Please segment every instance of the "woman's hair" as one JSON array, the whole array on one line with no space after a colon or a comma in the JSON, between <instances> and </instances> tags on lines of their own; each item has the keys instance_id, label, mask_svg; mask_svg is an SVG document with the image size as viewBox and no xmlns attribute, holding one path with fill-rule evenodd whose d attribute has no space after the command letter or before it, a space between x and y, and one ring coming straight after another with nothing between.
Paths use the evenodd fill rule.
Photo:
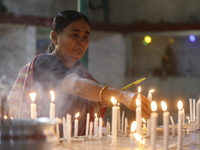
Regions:
<instances>
[{"instance_id":1,"label":"woman's hair","mask_svg":"<svg viewBox=\"0 0 200 150\"><path fill-rule=\"evenodd\" d=\"M71 10L66 10L64 11L63 11L57 14L57 15L53 20L52 27L51 29L55 31L59 34L61 34L61 33L64 29L67 26L73 22L81 19L84 19L88 24L90 27L90 23L88 19L84 14L77 11ZM48 50L46 50L50 53L54 51L55 46L52 41L48 46Z\"/></svg>"}]
</instances>

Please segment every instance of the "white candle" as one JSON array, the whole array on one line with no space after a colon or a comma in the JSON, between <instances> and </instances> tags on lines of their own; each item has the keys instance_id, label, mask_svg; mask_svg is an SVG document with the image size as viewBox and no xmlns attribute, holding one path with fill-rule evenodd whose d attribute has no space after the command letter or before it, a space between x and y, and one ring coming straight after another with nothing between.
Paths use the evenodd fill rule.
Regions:
<instances>
[{"instance_id":1,"label":"white candle","mask_svg":"<svg viewBox=\"0 0 200 150\"><path fill-rule=\"evenodd\" d=\"M36 108L37 110L36 106L37 107L35 103L35 101L36 93L30 93L29 95L31 98L32 103L31 104L31 111L30 109L31 113L31 119L36 119L37 117L37 113Z\"/></svg>"},{"instance_id":2,"label":"white candle","mask_svg":"<svg viewBox=\"0 0 200 150\"><path fill-rule=\"evenodd\" d=\"M117 120L117 127L120 132L121 128L120 130L121 126L120 124L121 120L121 116L120 107L119 108L120 104L119 102L118 104L118 108L117 106L118 112L116 113L118 113L117 117L118 115Z\"/></svg>"},{"instance_id":3,"label":"white candle","mask_svg":"<svg viewBox=\"0 0 200 150\"><path fill-rule=\"evenodd\" d=\"M122 127L122 132L121 132L123 135L124 131L124 110L122 113L122 117L121 121L122 119L122 125L121 123Z\"/></svg>"},{"instance_id":4,"label":"white candle","mask_svg":"<svg viewBox=\"0 0 200 150\"><path fill-rule=\"evenodd\" d=\"M107 132L105 133L110 134L110 123L109 119L107 119L106 126L106 130Z\"/></svg>"},{"instance_id":5,"label":"white candle","mask_svg":"<svg viewBox=\"0 0 200 150\"><path fill-rule=\"evenodd\" d=\"M98 136L98 123L99 119L98 121L97 113L95 113L94 127L94 135L97 136Z\"/></svg>"},{"instance_id":6,"label":"white candle","mask_svg":"<svg viewBox=\"0 0 200 150\"><path fill-rule=\"evenodd\" d=\"M75 117L74 130L74 137L78 137L78 119L77 118L79 117L80 113L78 113L80 112L76 113Z\"/></svg>"},{"instance_id":7,"label":"white candle","mask_svg":"<svg viewBox=\"0 0 200 150\"><path fill-rule=\"evenodd\" d=\"M150 136L151 126L150 128L151 123L150 119L152 119L150 118L148 119L147 120L147 132L146 136ZM152 90L149 90L148 95L147 97L150 102L152 102L152 92L156 91L154 89L150 89Z\"/></svg>"},{"instance_id":8,"label":"white candle","mask_svg":"<svg viewBox=\"0 0 200 150\"><path fill-rule=\"evenodd\" d=\"M136 107L137 105L136 112L136 122L137 124L136 133L140 135L142 134L142 115L141 111L142 113L141 108L140 100L138 99L136 99Z\"/></svg>"},{"instance_id":9,"label":"white candle","mask_svg":"<svg viewBox=\"0 0 200 150\"><path fill-rule=\"evenodd\" d=\"M197 100L193 99L193 120L191 121L195 121L196 119L196 101Z\"/></svg>"},{"instance_id":10,"label":"white candle","mask_svg":"<svg viewBox=\"0 0 200 150\"><path fill-rule=\"evenodd\" d=\"M193 111L192 98L189 99L190 112L190 120L193 121Z\"/></svg>"},{"instance_id":11,"label":"white candle","mask_svg":"<svg viewBox=\"0 0 200 150\"><path fill-rule=\"evenodd\" d=\"M57 121L56 126L56 133L58 138L58 142L60 142L60 135L59 122L59 118L56 118L56 123Z\"/></svg>"},{"instance_id":12,"label":"white candle","mask_svg":"<svg viewBox=\"0 0 200 150\"><path fill-rule=\"evenodd\" d=\"M200 129L200 100L198 100L197 105L197 129Z\"/></svg>"},{"instance_id":13,"label":"white candle","mask_svg":"<svg viewBox=\"0 0 200 150\"><path fill-rule=\"evenodd\" d=\"M118 112L117 107L119 106L116 106L117 102L115 98L113 97L111 97L111 100L114 106L112 108L112 141L111 146L117 146L118 145L117 142L117 110Z\"/></svg>"},{"instance_id":14,"label":"white candle","mask_svg":"<svg viewBox=\"0 0 200 150\"><path fill-rule=\"evenodd\" d=\"M99 119L99 138L102 138L102 129L103 121L101 117Z\"/></svg>"},{"instance_id":15,"label":"white candle","mask_svg":"<svg viewBox=\"0 0 200 150\"><path fill-rule=\"evenodd\" d=\"M55 96L54 92L50 90L51 97L50 110L50 119L55 119L55 105L54 100L55 102Z\"/></svg>"},{"instance_id":16,"label":"white candle","mask_svg":"<svg viewBox=\"0 0 200 150\"><path fill-rule=\"evenodd\" d=\"M72 127L71 119L71 115L69 114L67 114L67 139L68 143L71 143L71 125Z\"/></svg>"},{"instance_id":17,"label":"white candle","mask_svg":"<svg viewBox=\"0 0 200 150\"><path fill-rule=\"evenodd\" d=\"M163 100L161 103L162 110L164 111L163 114L163 131L164 129L163 133L164 131L163 140L163 144L164 142L163 146L163 150L168 150L169 148L168 147L169 141L168 143L169 139L169 112L165 110L167 110L167 106L165 102Z\"/></svg>"},{"instance_id":18,"label":"white candle","mask_svg":"<svg viewBox=\"0 0 200 150\"><path fill-rule=\"evenodd\" d=\"M64 116L63 118L63 123L62 121L63 125L63 138L66 139L66 120Z\"/></svg>"},{"instance_id":19,"label":"white candle","mask_svg":"<svg viewBox=\"0 0 200 150\"><path fill-rule=\"evenodd\" d=\"M93 127L93 122L90 122L90 125L89 130L90 128L89 133L89 139L92 139L92 135Z\"/></svg>"},{"instance_id":20,"label":"white candle","mask_svg":"<svg viewBox=\"0 0 200 150\"><path fill-rule=\"evenodd\" d=\"M156 131L157 127L157 120L158 114L156 113L157 109L157 105L155 101L152 101L151 104L151 108L153 112L151 114L151 136L150 134L151 138L151 149L154 150L156 149L156 143L157 129Z\"/></svg>"},{"instance_id":21,"label":"white candle","mask_svg":"<svg viewBox=\"0 0 200 150\"><path fill-rule=\"evenodd\" d=\"M181 150L182 148L182 135L183 121L183 111L182 110L183 106L182 101L178 101L178 111L179 109L178 114L178 137L177 146L177 150Z\"/></svg>"},{"instance_id":22,"label":"white candle","mask_svg":"<svg viewBox=\"0 0 200 150\"><path fill-rule=\"evenodd\" d=\"M85 136L88 137L89 127L90 118L90 114L88 112L87 114L86 125L86 129Z\"/></svg>"},{"instance_id":23,"label":"white candle","mask_svg":"<svg viewBox=\"0 0 200 150\"><path fill-rule=\"evenodd\" d=\"M171 115L170 118L172 125L172 137L175 136L175 124L173 120L173 117Z\"/></svg>"},{"instance_id":24,"label":"white candle","mask_svg":"<svg viewBox=\"0 0 200 150\"><path fill-rule=\"evenodd\" d=\"M128 121L128 118L125 118L125 128L124 135L127 135Z\"/></svg>"},{"instance_id":25,"label":"white candle","mask_svg":"<svg viewBox=\"0 0 200 150\"><path fill-rule=\"evenodd\" d=\"M129 134L129 138L130 146L131 148L135 148L136 145L135 144L134 132L135 132L137 124L136 121L133 121L131 125L131 133Z\"/></svg>"}]
</instances>

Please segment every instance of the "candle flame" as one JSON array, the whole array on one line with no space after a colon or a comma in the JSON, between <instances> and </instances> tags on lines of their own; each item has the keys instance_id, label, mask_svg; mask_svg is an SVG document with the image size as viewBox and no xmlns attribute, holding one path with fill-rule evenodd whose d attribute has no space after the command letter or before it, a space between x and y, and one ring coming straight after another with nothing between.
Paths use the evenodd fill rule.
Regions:
<instances>
[{"instance_id":1,"label":"candle flame","mask_svg":"<svg viewBox=\"0 0 200 150\"><path fill-rule=\"evenodd\" d=\"M137 141L141 141L142 138L139 134L135 133L134 132L134 136Z\"/></svg>"},{"instance_id":2,"label":"candle flame","mask_svg":"<svg viewBox=\"0 0 200 150\"><path fill-rule=\"evenodd\" d=\"M95 115L95 118L97 118L97 113L93 114Z\"/></svg>"},{"instance_id":3,"label":"candle flame","mask_svg":"<svg viewBox=\"0 0 200 150\"><path fill-rule=\"evenodd\" d=\"M177 106L180 111L183 107L183 104L181 100L179 100Z\"/></svg>"},{"instance_id":4,"label":"candle flame","mask_svg":"<svg viewBox=\"0 0 200 150\"><path fill-rule=\"evenodd\" d=\"M138 89L138 93L141 93L141 87L139 85Z\"/></svg>"},{"instance_id":5,"label":"candle flame","mask_svg":"<svg viewBox=\"0 0 200 150\"><path fill-rule=\"evenodd\" d=\"M51 101L54 102L55 100L55 95L53 91L51 89L50 91L51 97Z\"/></svg>"},{"instance_id":6,"label":"candle flame","mask_svg":"<svg viewBox=\"0 0 200 150\"><path fill-rule=\"evenodd\" d=\"M161 106L163 111L166 111L167 110L167 106L166 102L162 101L161 102Z\"/></svg>"},{"instance_id":7,"label":"candle flame","mask_svg":"<svg viewBox=\"0 0 200 150\"><path fill-rule=\"evenodd\" d=\"M31 97L31 101L34 102L35 101L36 93L30 93L29 96Z\"/></svg>"},{"instance_id":8,"label":"candle flame","mask_svg":"<svg viewBox=\"0 0 200 150\"><path fill-rule=\"evenodd\" d=\"M186 118L189 120L190 118L187 116Z\"/></svg>"},{"instance_id":9,"label":"candle flame","mask_svg":"<svg viewBox=\"0 0 200 150\"><path fill-rule=\"evenodd\" d=\"M7 115L4 115L4 119L8 119Z\"/></svg>"},{"instance_id":10,"label":"candle flame","mask_svg":"<svg viewBox=\"0 0 200 150\"><path fill-rule=\"evenodd\" d=\"M140 105L140 100L138 99L136 99L136 106L139 107Z\"/></svg>"},{"instance_id":11,"label":"candle flame","mask_svg":"<svg viewBox=\"0 0 200 150\"><path fill-rule=\"evenodd\" d=\"M145 124L146 122L146 121L143 117L142 120Z\"/></svg>"},{"instance_id":12,"label":"candle flame","mask_svg":"<svg viewBox=\"0 0 200 150\"><path fill-rule=\"evenodd\" d=\"M137 124L136 121L133 121L131 125L131 132L135 132Z\"/></svg>"},{"instance_id":13,"label":"candle flame","mask_svg":"<svg viewBox=\"0 0 200 150\"><path fill-rule=\"evenodd\" d=\"M155 101L152 101L151 103L151 107L152 111L156 111L157 109L157 105Z\"/></svg>"},{"instance_id":14,"label":"candle flame","mask_svg":"<svg viewBox=\"0 0 200 150\"><path fill-rule=\"evenodd\" d=\"M118 108L120 105L120 103L118 103Z\"/></svg>"},{"instance_id":15,"label":"candle flame","mask_svg":"<svg viewBox=\"0 0 200 150\"><path fill-rule=\"evenodd\" d=\"M155 91L156 90L152 89L148 91L151 93Z\"/></svg>"},{"instance_id":16,"label":"candle flame","mask_svg":"<svg viewBox=\"0 0 200 150\"><path fill-rule=\"evenodd\" d=\"M116 105L117 103L117 101L112 95L111 99L111 103L112 101L113 105Z\"/></svg>"},{"instance_id":17,"label":"candle flame","mask_svg":"<svg viewBox=\"0 0 200 150\"><path fill-rule=\"evenodd\" d=\"M76 120L79 116L80 114L78 111L75 116Z\"/></svg>"}]
</instances>

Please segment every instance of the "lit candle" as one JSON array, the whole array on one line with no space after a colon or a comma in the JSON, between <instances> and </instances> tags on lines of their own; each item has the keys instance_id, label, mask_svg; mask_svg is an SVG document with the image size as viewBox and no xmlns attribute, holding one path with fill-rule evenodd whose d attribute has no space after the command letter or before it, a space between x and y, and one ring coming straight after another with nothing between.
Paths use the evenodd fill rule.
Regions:
<instances>
[{"instance_id":1,"label":"lit candle","mask_svg":"<svg viewBox=\"0 0 200 150\"><path fill-rule=\"evenodd\" d=\"M80 113L78 113L80 112L76 113L75 117L74 130L74 137L78 137L78 119L77 118L79 117Z\"/></svg>"},{"instance_id":2,"label":"lit candle","mask_svg":"<svg viewBox=\"0 0 200 150\"><path fill-rule=\"evenodd\" d=\"M122 127L122 131L121 134L125 133L124 132L124 110L122 113L122 117L121 121L122 119L122 125L121 123Z\"/></svg>"},{"instance_id":3,"label":"lit candle","mask_svg":"<svg viewBox=\"0 0 200 150\"><path fill-rule=\"evenodd\" d=\"M169 112L167 110L167 106L165 102L163 100L161 103L162 110L164 111L163 114L163 128L164 132L163 141L164 145L163 143L163 148L164 150L168 150L168 146L169 142L168 143L169 139Z\"/></svg>"},{"instance_id":4,"label":"lit candle","mask_svg":"<svg viewBox=\"0 0 200 150\"><path fill-rule=\"evenodd\" d=\"M90 128L89 133L89 139L92 139L92 135L93 127L93 122L90 122L90 125L89 130Z\"/></svg>"},{"instance_id":5,"label":"lit candle","mask_svg":"<svg viewBox=\"0 0 200 150\"><path fill-rule=\"evenodd\" d=\"M71 115L69 114L67 114L67 139L68 143L71 143L71 125L72 127L71 120Z\"/></svg>"},{"instance_id":6,"label":"lit candle","mask_svg":"<svg viewBox=\"0 0 200 150\"><path fill-rule=\"evenodd\" d=\"M36 107L37 107L35 103L35 101L36 93L30 93L29 95L31 98L32 103L31 104L31 119L36 119L37 117Z\"/></svg>"},{"instance_id":7,"label":"lit candle","mask_svg":"<svg viewBox=\"0 0 200 150\"><path fill-rule=\"evenodd\" d=\"M86 129L85 136L88 137L89 127L90 117L90 113L87 113L86 125Z\"/></svg>"},{"instance_id":8,"label":"lit candle","mask_svg":"<svg viewBox=\"0 0 200 150\"><path fill-rule=\"evenodd\" d=\"M141 104L139 99L136 99L136 107L137 105L136 112L136 120L137 126L136 133L140 135L142 134L142 117L141 108Z\"/></svg>"},{"instance_id":9,"label":"lit candle","mask_svg":"<svg viewBox=\"0 0 200 150\"><path fill-rule=\"evenodd\" d=\"M117 110L118 112L117 107L119 106L116 106L117 102L115 98L113 97L111 97L111 100L113 104L112 111L112 141L111 146L117 146L118 145L117 142Z\"/></svg>"},{"instance_id":10,"label":"lit candle","mask_svg":"<svg viewBox=\"0 0 200 150\"><path fill-rule=\"evenodd\" d=\"M182 110L183 106L182 101L178 101L178 111L179 109L178 114L178 137L177 150L181 150L182 148L182 134L183 120L183 111Z\"/></svg>"},{"instance_id":11,"label":"lit candle","mask_svg":"<svg viewBox=\"0 0 200 150\"><path fill-rule=\"evenodd\" d=\"M134 146L134 149L136 145L135 144L134 133L136 129L137 124L136 121L133 121L131 125L131 134L130 132L129 137L130 141L129 139L130 143L130 147L133 148Z\"/></svg>"},{"instance_id":12,"label":"lit candle","mask_svg":"<svg viewBox=\"0 0 200 150\"><path fill-rule=\"evenodd\" d=\"M192 110L193 107L192 102L192 98L189 99L190 112L190 120L193 121L193 108Z\"/></svg>"},{"instance_id":13,"label":"lit candle","mask_svg":"<svg viewBox=\"0 0 200 150\"><path fill-rule=\"evenodd\" d=\"M196 101L197 100L193 99L193 120L191 121L195 122L196 116Z\"/></svg>"},{"instance_id":14,"label":"lit candle","mask_svg":"<svg viewBox=\"0 0 200 150\"><path fill-rule=\"evenodd\" d=\"M152 101L151 104L151 108L153 112L151 114L151 136L150 134L151 138L151 146L152 150L155 150L156 148L156 139L157 129L156 131L157 125L157 120L158 114L156 113L157 109L157 105L155 101Z\"/></svg>"},{"instance_id":15,"label":"lit candle","mask_svg":"<svg viewBox=\"0 0 200 150\"><path fill-rule=\"evenodd\" d=\"M50 110L50 119L55 119L55 105L54 100L55 102L55 96L54 92L50 90L51 97Z\"/></svg>"},{"instance_id":16,"label":"lit candle","mask_svg":"<svg viewBox=\"0 0 200 150\"><path fill-rule=\"evenodd\" d=\"M95 113L94 127L94 135L97 136L98 136L98 123L99 119L98 121L97 113Z\"/></svg>"},{"instance_id":17,"label":"lit candle","mask_svg":"<svg viewBox=\"0 0 200 150\"><path fill-rule=\"evenodd\" d=\"M101 117L99 119L99 137L101 140L102 136L102 129L103 121Z\"/></svg>"},{"instance_id":18,"label":"lit candle","mask_svg":"<svg viewBox=\"0 0 200 150\"><path fill-rule=\"evenodd\" d=\"M190 125L190 119L187 115L188 125Z\"/></svg>"},{"instance_id":19,"label":"lit candle","mask_svg":"<svg viewBox=\"0 0 200 150\"><path fill-rule=\"evenodd\" d=\"M147 118L147 132L146 136L150 136L151 126L150 128L151 122L150 118L151 119L150 117L148 120ZM154 89L150 89L152 90L149 90L148 95L147 97L150 102L152 102L152 92L156 91Z\"/></svg>"}]
</instances>

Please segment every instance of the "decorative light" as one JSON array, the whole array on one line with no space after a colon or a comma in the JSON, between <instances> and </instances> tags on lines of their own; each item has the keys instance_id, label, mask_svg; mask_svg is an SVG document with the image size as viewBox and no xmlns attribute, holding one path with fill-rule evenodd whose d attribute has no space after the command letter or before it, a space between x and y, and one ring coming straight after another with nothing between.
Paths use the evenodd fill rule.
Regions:
<instances>
[{"instance_id":1,"label":"decorative light","mask_svg":"<svg viewBox=\"0 0 200 150\"><path fill-rule=\"evenodd\" d=\"M146 36L145 35L144 40L146 43L151 43L152 40L150 36Z\"/></svg>"},{"instance_id":2,"label":"decorative light","mask_svg":"<svg viewBox=\"0 0 200 150\"><path fill-rule=\"evenodd\" d=\"M196 38L194 35L190 35L189 38L191 42L195 42Z\"/></svg>"}]
</instances>

